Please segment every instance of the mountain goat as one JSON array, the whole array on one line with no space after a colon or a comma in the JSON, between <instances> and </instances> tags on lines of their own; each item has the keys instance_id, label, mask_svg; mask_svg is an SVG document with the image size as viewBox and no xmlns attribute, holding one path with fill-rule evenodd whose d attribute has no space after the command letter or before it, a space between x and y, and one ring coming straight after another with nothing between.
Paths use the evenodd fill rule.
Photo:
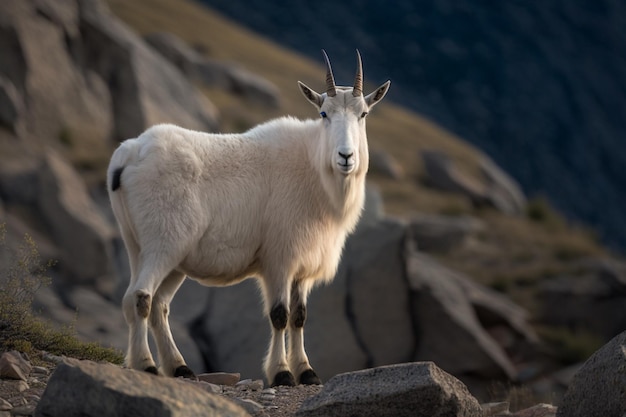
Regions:
<instances>
[{"instance_id":1,"label":"mountain goat","mask_svg":"<svg viewBox=\"0 0 626 417\"><path fill-rule=\"evenodd\" d=\"M147 340L149 327L156 343L161 373L172 376L194 377L175 344L168 324L169 304L186 276L208 286L232 285L249 277L258 277L273 334L263 368L269 381L274 385L319 384L320 380L309 363L304 347L303 333L308 295L314 284L331 280L336 272L346 237L355 228L364 204L365 175L368 169L368 149L365 120L368 111L384 97L390 85L389 80L367 96L363 95L362 64L357 50L357 71L353 87L336 87L328 57L324 51L327 72L325 93L320 94L298 81L299 89L319 111L321 119L301 121L290 117L278 118L255 127L243 134L210 134L188 130L172 125L158 125L150 128L138 137L124 141L113 154L108 170L108 190L112 207L128 253L131 272L130 283L122 302L124 315L129 327L129 346L126 359L128 367L158 374ZM285 336L288 327L288 347L286 351Z\"/></svg>"}]
</instances>

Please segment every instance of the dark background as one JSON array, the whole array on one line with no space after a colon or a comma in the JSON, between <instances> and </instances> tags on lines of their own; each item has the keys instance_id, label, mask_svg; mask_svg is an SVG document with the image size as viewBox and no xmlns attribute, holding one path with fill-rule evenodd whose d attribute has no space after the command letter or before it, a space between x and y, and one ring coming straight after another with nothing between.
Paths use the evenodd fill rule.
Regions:
<instances>
[{"instance_id":1,"label":"dark background","mask_svg":"<svg viewBox=\"0 0 626 417\"><path fill-rule=\"evenodd\" d=\"M544 196L571 219L594 227L603 240L623 253L626 248L626 221L622 213L626 204L626 2L618 0L504 1L465 0L449 1L328 0L283 2L276 0L205 0L206 4L269 38L321 61L320 49L325 48L330 56L338 83L351 85L355 66L354 48L359 48L363 56L366 81L371 88L388 78L393 81L390 98L423 114L481 148L517 179L530 197Z\"/></svg>"}]
</instances>

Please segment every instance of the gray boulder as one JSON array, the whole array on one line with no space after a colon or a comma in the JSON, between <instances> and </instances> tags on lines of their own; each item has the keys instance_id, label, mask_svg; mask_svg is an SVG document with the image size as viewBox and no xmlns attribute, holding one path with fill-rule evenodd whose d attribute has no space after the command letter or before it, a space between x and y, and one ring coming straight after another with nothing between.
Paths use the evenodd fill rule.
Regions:
<instances>
[{"instance_id":1,"label":"gray boulder","mask_svg":"<svg viewBox=\"0 0 626 417\"><path fill-rule=\"evenodd\" d=\"M311 364L320 378L325 381L336 374L365 368L368 364L368 357L359 343L353 324L345 314L348 300L348 280L346 263L342 263L337 274L331 283L314 289L310 294L307 307L307 317L305 329L305 345Z\"/></svg>"},{"instance_id":2,"label":"gray boulder","mask_svg":"<svg viewBox=\"0 0 626 417\"><path fill-rule=\"evenodd\" d=\"M439 417L465 416L470 417L482 417L482 410L478 402L460 381L440 369L430 361L420 363L406 363L381 367L337 375L327 382L320 393L304 401L296 416L301 417L365 416L380 417L384 416Z\"/></svg>"},{"instance_id":3,"label":"gray boulder","mask_svg":"<svg viewBox=\"0 0 626 417\"><path fill-rule=\"evenodd\" d=\"M175 67L143 42L139 37L112 15L99 1L87 0L80 2L80 57L84 62L84 66L98 74L102 79L107 80L112 102L114 126L114 137L119 140L137 136L147 127L154 124L168 122L175 123L190 129L205 130L217 130L217 110Z\"/></svg>"},{"instance_id":4,"label":"gray boulder","mask_svg":"<svg viewBox=\"0 0 626 417\"><path fill-rule=\"evenodd\" d=\"M401 165L388 153L382 150L374 149L370 149L369 160L369 173L378 174L392 179L399 180L404 177L404 171Z\"/></svg>"},{"instance_id":5,"label":"gray boulder","mask_svg":"<svg viewBox=\"0 0 626 417\"><path fill-rule=\"evenodd\" d=\"M151 46L183 72L189 78L203 83L208 86L216 86L230 92L241 96L246 99L276 108L280 106L280 97L277 87L265 79L242 68L235 64L218 61L201 56L178 37L169 33L158 32L148 35L145 39Z\"/></svg>"},{"instance_id":6,"label":"gray boulder","mask_svg":"<svg viewBox=\"0 0 626 417\"><path fill-rule=\"evenodd\" d=\"M407 255L407 273L410 287L414 291L412 303L416 327L420 330L417 350L415 360L432 360L444 369L462 379L462 374L489 379L514 379L516 374L515 369L503 348L489 335L480 322L467 295L467 287L459 285L459 280L467 279L441 265L427 255L414 251L409 247Z\"/></svg>"},{"instance_id":7,"label":"gray boulder","mask_svg":"<svg viewBox=\"0 0 626 417\"><path fill-rule=\"evenodd\" d=\"M49 152L45 157L43 165L39 171L38 198L37 205L42 216L52 233L53 239L63 250L59 267L66 271L72 283L93 284L98 280L109 279L112 272L112 257L110 244L114 231L98 210L89 195L85 183L75 170L56 153Z\"/></svg>"},{"instance_id":8,"label":"gray boulder","mask_svg":"<svg viewBox=\"0 0 626 417\"><path fill-rule=\"evenodd\" d=\"M412 217L409 225L411 236L414 240L419 250L427 252L447 252L464 245L470 237L478 233L484 229L484 223L476 218L465 216L456 216L458 217L430 214L421 214Z\"/></svg>"},{"instance_id":9,"label":"gray boulder","mask_svg":"<svg viewBox=\"0 0 626 417\"><path fill-rule=\"evenodd\" d=\"M209 294L202 317L195 334L203 352L210 371L237 372L241 374L242 378L250 378L255 379L263 377L262 362L267 350L271 332L269 320L264 313L261 294L255 281L250 279L234 286L210 288Z\"/></svg>"},{"instance_id":10,"label":"gray boulder","mask_svg":"<svg viewBox=\"0 0 626 417\"><path fill-rule=\"evenodd\" d=\"M369 366L377 366L410 361L415 350L415 336L411 318L410 300L403 256L406 234L406 226L401 222L391 219L384 219L376 223L362 227L348 240L344 254L348 285L348 315L353 321L354 328L358 338L369 356Z\"/></svg>"},{"instance_id":11,"label":"gray boulder","mask_svg":"<svg viewBox=\"0 0 626 417\"><path fill-rule=\"evenodd\" d=\"M97 364L93 362L69 359L59 365L51 377L34 413L35 417L70 417L74 416L95 417L135 417L148 416L152 417L215 416L223 417L228 416L237 417L250 416L243 409L227 399L207 392L202 389L178 379L158 377L142 372L122 369L110 364Z\"/></svg>"},{"instance_id":12,"label":"gray boulder","mask_svg":"<svg viewBox=\"0 0 626 417\"><path fill-rule=\"evenodd\" d=\"M557 412L557 417L587 417L591 416L622 417L626 414L626 331L617 336L591 356L573 378L562 400Z\"/></svg>"},{"instance_id":13,"label":"gray boulder","mask_svg":"<svg viewBox=\"0 0 626 417\"><path fill-rule=\"evenodd\" d=\"M479 167L483 178L475 179L465 174L457 167L449 156L441 151L427 150L421 152L427 183L432 186L447 191L457 193L468 197L475 206L490 206L506 214L513 215L520 215L525 212L526 200L518 184L490 159L483 155L479 160Z\"/></svg>"},{"instance_id":14,"label":"gray boulder","mask_svg":"<svg viewBox=\"0 0 626 417\"><path fill-rule=\"evenodd\" d=\"M0 75L0 126L6 127L15 132L18 128L19 117L23 110L24 105L22 97L11 81Z\"/></svg>"}]
</instances>

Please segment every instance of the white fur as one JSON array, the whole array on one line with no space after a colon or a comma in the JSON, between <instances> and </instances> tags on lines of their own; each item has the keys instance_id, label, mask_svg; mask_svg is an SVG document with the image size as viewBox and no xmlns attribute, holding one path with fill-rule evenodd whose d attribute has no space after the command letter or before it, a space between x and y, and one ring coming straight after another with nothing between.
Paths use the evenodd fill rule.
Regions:
<instances>
[{"instance_id":1,"label":"white fur","mask_svg":"<svg viewBox=\"0 0 626 417\"><path fill-rule=\"evenodd\" d=\"M108 174L111 204L128 251L131 269L131 280L123 302L124 313L129 326L128 366L139 369L155 366L147 342L147 328L151 328L156 341L162 372L169 375L185 363L172 338L167 318L170 301L186 276L206 285L230 285L252 276L260 280L268 316L273 306L281 302L292 314L296 305L289 305L293 287L302 305L314 283L331 280L335 274L346 237L356 226L364 201L364 186L368 163L368 149L363 114L381 99L388 87L387 82L377 90L377 95L353 97L350 88L340 88L334 98L319 95L301 83L301 89L313 104L329 116L323 119L302 121L289 117L279 118L260 125L243 134L208 134L171 125L158 125L150 128L137 138L124 141L112 156ZM289 343L289 365L286 356L283 330L272 328L273 336L265 366L269 382L278 372L290 370L298 375L310 368L304 349L302 330L293 328ZM118 190L111 190L114 171L123 168ZM147 300L147 309L138 307L142 299ZM354 154L349 158L338 156L338 152Z\"/></svg>"}]
</instances>

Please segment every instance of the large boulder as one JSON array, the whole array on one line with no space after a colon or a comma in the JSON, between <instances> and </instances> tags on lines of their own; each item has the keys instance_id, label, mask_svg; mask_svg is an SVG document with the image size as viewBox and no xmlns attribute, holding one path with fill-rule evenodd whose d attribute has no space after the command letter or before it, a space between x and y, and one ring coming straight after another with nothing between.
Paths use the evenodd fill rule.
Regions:
<instances>
[{"instance_id":1,"label":"large boulder","mask_svg":"<svg viewBox=\"0 0 626 417\"><path fill-rule=\"evenodd\" d=\"M411 319L410 296L406 279L403 255L406 236L406 224L392 219L384 219L378 222L362 227L348 240L344 254L349 297L347 314L353 321L355 331L369 357L369 366L377 366L403 362L411 359L415 348L415 335Z\"/></svg>"},{"instance_id":2,"label":"large boulder","mask_svg":"<svg viewBox=\"0 0 626 417\"><path fill-rule=\"evenodd\" d=\"M573 378L562 400L557 412L557 417L622 416L626 415L626 331L617 336L591 356Z\"/></svg>"},{"instance_id":3,"label":"large boulder","mask_svg":"<svg viewBox=\"0 0 626 417\"><path fill-rule=\"evenodd\" d=\"M90 197L84 181L74 169L59 155L50 151L45 157L42 166L39 171L38 196L37 204L42 217L51 231L54 240L63 250L59 267L67 273L71 283L96 284L98 279L111 279L112 265L111 240L115 232L101 214Z\"/></svg>"},{"instance_id":4,"label":"large boulder","mask_svg":"<svg viewBox=\"0 0 626 417\"><path fill-rule=\"evenodd\" d=\"M193 87L187 79L172 64L146 45L146 43L110 13L101 2L93 0L80 1L80 32L82 36L78 47L85 67L95 72L106 81L110 92L113 110L114 130L114 137L119 140L137 136L147 127L154 124L166 122L176 123L187 128L199 130L217 130L217 112L213 105Z\"/></svg>"},{"instance_id":5,"label":"large boulder","mask_svg":"<svg viewBox=\"0 0 626 417\"><path fill-rule=\"evenodd\" d=\"M191 79L201 82L208 86L216 86L234 94L239 95L246 99L276 108L280 106L280 97L277 87L265 79L244 69L233 63L218 61L201 56L178 37L170 33L158 32L146 36L146 41L162 55L172 63Z\"/></svg>"},{"instance_id":6,"label":"large boulder","mask_svg":"<svg viewBox=\"0 0 626 417\"><path fill-rule=\"evenodd\" d=\"M426 150L421 152L427 183L436 188L466 196L475 206L490 206L506 214L513 215L522 215L525 211L526 199L518 184L490 159L483 155L479 160L479 168L483 178L477 179L467 175L458 168L446 153L434 150Z\"/></svg>"},{"instance_id":7,"label":"large boulder","mask_svg":"<svg viewBox=\"0 0 626 417\"><path fill-rule=\"evenodd\" d=\"M411 238L415 240L418 249L427 252L447 252L463 246L470 238L484 229L484 223L478 219L468 216L449 216L433 214L420 214L412 217L410 223Z\"/></svg>"},{"instance_id":8,"label":"large boulder","mask_svg":"<svg viewBox=\"0 0 626 417\"><path fill-rule=\"evenodd\" d=\"M98 417L162 417L204 416L235 417L250 416L243 409L224 397L209 393L180 379L157 377L144 372L122 369L112 364L97 364L93 362L68 359L57 367L51 377L34 413L35 417L67 417L71 416Z\"/></svg>"},{"instance_id":9,"label":"large boulder","mask_svg":"<svg viewBox=\"0 0 626 417\"><path fill-rule=\"evenodd\" d=\"M410 287L414 293L412 304L417 327L420 331L415 360L432 360L444 369L462 379L463 375L488 379L512 380L516 375L515 368L504 350L484 329L467 294L467 286L460 285L458 281L468 279L460 277L457 273L446 268L427 255L414 251L407 244L407 273Z\"/></svg>"},{"instance_id":10,"label":"large boulder","mask_svg":"<svg viewBox=\"0 0 626 417\"><path fill-rule=\"evenodd\" d=\"M430 361L420 363L406 363L381 367L337 375L327 382L320 393L304 401L296 416L300 417L367 416L378 417L389 416L400 417L404 416L421 417L453 417L457 416L482 417L482 410L478 402L460 381L443 371Z\"/></svg>"},{"instance_id":11,"label":"large boulder","mask_svg":"<svg viewBox=\"0 0 626 417\"><path fill-rule=\"evenodd\" d=\"M194 331L195 336L203 351L205 359L210 371L237 372L241 374L243 378L263 378L262 361L266 354L271 332L269 320L264 313L262 298L257 283L250 279L233 286L211 288L204 311Z\"/></svg>"},{"instance_id":12,"label":"large boulder","mask_svg":"<svg viewBox=\"0 0 626 417\"><path fill-rule=\"evenodd\" d=\"M348 307L348 267L346 263L342 263L337 274L332 282L319 288L314 289L309 297L305 330L305 345L311 364L320 378L325 381L336 374L365 368L368 364L368 357L360 344L353 324L345 313Z\"/></svg>"}]
</instances>

